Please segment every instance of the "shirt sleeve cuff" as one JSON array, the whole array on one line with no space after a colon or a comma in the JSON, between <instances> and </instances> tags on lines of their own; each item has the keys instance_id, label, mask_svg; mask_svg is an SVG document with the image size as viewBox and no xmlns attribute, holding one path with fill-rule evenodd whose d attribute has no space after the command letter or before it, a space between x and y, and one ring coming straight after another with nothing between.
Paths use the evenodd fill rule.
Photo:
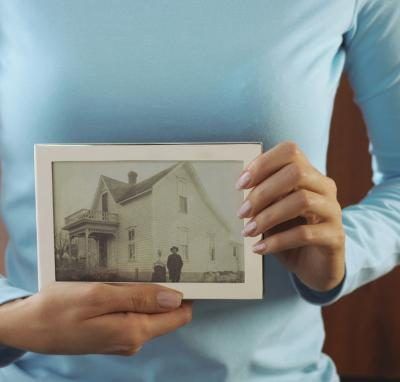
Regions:
<instances>
[{"instance_id":1,"label":"shirt sleeve cuff","mask_svg":"<svg viewBox=\"0 0 400 382\"><path fill-rule=\"evenodd\" d=\"M32 292L12 286L4 276L0 275L0 305L11 301L16 299L28 297L28 296L32 295ZM0 344L0 368L8 365L15 361L19 358L24 355L25 351L21 349L17 349L12 347Z\"/></svg>"},{"instance_id":2,"label":"shirt sleeve cuff","mask_svg":"<svg viewBox=\"0 0 400 382\"><path fill-rule=\"evenodd\" d=\"M293 285L295 289L303 299L312 304L321 306L325 306L331 304L341 297L343 287L347 278L347 271L345 271L344 277L340 284L330 290L326 291L317 291L305 285L294 273L290 273L290 277Z\"/></svg>"},{"instance_id":3,"label":"shirt sleeve cuff","mask_svg":"<svg viewBox=\"0 0 400 382\"><path fill-rule=\"evenodd\" d=\"M18 349L11 347L3 345L0 345L0 368L3 367L7 366L11 364L23 356L26 352L25 350Z\"/></svg>"},{"instance_id":4,"label":"shirt sleeve cuff","mask_svg":"<svg viewBox=\"0 0 400 382\"><path fill-rule=\"evenodd\" d=\"M16 287L10 284L9 282L4 276L0 275L0 305L11 301L20 298L28 297L28 296L32 295L32 292Z\"/></svg>"},{"instance_id":5,"label":"shirt sleeve cuff","mask_svg":"<svg viewBox=\"0 0 400 382\"><path fill-rule=\"evenodd\" d=\"M352 239L352 231L348 229L346 230L345 247L345 274L343 279L339 285L330 290L322 292L314 290L305 285L294 273L290 273L290 278L294 288L304 300L312 304L323 306L331 305L345 295L353 291L360 284L359 275L360 271L363 267L362 263L363 259L359 254L362 252L358 246L356 241Z\"/></svg>"}]
</instances>

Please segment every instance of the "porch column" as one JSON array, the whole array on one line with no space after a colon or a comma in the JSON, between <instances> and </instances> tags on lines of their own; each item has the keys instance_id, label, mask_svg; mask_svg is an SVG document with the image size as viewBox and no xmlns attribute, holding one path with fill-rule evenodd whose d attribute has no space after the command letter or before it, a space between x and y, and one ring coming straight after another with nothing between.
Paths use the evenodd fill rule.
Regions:
<instances>
[{"instance_id":1,"label":"porch column","mask_svg":"<svg viewBox=\"0 0 400 382\"><path fill-rule=\"evenodd\" d=\"M89 231L86 227L85 234L85 243L86 261L86 268L88 272L89 270L90 265L89 256L89 247L88 243L89 235Z\"/></svg>"},{"instance_id":2,"label":"porch column","mask_svg":"<svg viewBox=\"0 0 400 382\"><path fill-rule=\"evenodd\" d=\"M68 231L68 253L70 257L71 259L72 257L71 242L71 235Z\"/></svg>"}]
</instances>

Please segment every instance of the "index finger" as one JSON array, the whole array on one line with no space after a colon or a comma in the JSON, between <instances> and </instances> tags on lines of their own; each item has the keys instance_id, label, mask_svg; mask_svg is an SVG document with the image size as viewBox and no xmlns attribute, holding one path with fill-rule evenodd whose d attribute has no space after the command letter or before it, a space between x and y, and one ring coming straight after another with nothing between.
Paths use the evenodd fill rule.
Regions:
<instances>
[{"instance_id":1,"label":"index finger","mask_svg":"<svg viewBox=\"0 0 400 382\"><path fill-rule=\"evenodd\" d=\"M300 160L307 160L295 142L285 141L260 154L252 161L248 165L239 178L236 184L236 189L251 188L255 186L290 163Z\"/></svg>"}]
</instances>

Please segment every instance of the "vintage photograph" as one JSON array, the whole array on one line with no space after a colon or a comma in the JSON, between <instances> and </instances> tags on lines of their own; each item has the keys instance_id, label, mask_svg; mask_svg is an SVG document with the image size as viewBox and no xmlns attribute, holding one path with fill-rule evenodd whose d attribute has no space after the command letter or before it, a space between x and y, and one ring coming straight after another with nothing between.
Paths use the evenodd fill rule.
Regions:
<instances>
[{"instance_id":1,"label":"vintage photograph","mask_svg":"<svg viewBox=\"0 0 400 382\"><path fill-rule=\"evenodd\" d=\"M234 190L234 184L244 165L240 161L110 161L106 162L53 162L54 216L55 227L54 250L57 281L79 280L161 282L221 282L240 283L244 281L243 238L240 234L242 223L235 215L243 199L243 191Z\"/></svg>"},{"instance_id":2,"label":"vintage photograph","mask_svg":"<svg viewBox=\"0 0 400 382\"><path fill-rule=\"evenodd\" d=\"M38 274L39 288L58 282L158 283L182 292L187 299L258 299L263 297L263 265L261 256L254 254L252 247L262 236L244 237L240 234L249 219L240 219L236 213L251 190L237 190L235 184L246 166L263 151L259 142L239 142L235 143L166 143L132 144L35 144L35 166Z\"/></svg>"}]
</instances>

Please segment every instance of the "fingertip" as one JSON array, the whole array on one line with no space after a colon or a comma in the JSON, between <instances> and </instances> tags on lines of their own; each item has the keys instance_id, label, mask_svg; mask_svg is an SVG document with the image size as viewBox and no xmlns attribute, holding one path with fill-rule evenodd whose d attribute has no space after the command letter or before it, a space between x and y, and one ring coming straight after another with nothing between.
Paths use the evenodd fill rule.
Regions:
<instances>
[{"instance_id":1,"label":"fingertip","mask_svg":"<svg viewBox=\"0 0 400 382\"><path fill-rule=\"evenodd\" d=\"M181 305L182 301L182 294L178 292L170 290L163 290L159 292L158 291L156 298L158 303L161 308L166 309L175 309L179 307Z\"/></svg>"},{"instance_id":2,"label":"fingertip","mask_svg":"<svg viewBox=\"0 0 400 382\"><path fill-rule=\"evenodd\" d=\"M185 301L182 305L183 310L184 314L184 323L186 324L192 321L193 315L192 305L192 301Z\"/></svg>"},{"instance_id":3,"label":"fingertip","mask_svg":"<svg viewBox=\"0 0 400 382\"><path fill-rule=\"evenodd\" d=\"M267 249L267 245L266 243L261 241L254 244L252 248L253 252L257 253L258 254L263 254L265 253Z\"/></svg>"},{"instance_id":4,"label":"fingertip","mask_svg":"<svg viewBox=\"0 0 400 382\"><path fill-rule=\"evenodd\" d=\"M249 171L247 170L245 170L240 176L235 185L235 188L238 190L244 189L245 188L250 184L251 180L251 175Z\"/></svg>"}]
</instances>

